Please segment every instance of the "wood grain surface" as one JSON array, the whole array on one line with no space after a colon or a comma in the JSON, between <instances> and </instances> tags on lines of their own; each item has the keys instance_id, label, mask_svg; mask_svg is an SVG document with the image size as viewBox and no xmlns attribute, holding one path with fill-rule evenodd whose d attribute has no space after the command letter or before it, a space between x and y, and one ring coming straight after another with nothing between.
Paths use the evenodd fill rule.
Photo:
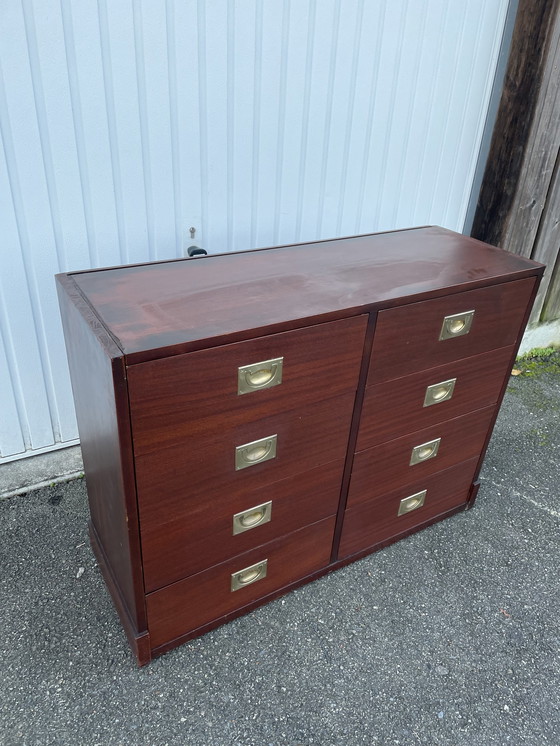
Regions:
<instances>
[{"instance_id":1,"label":"wood grain surface","mask_svg":"<svg viewBox=\"0 0 560 746\"><path fill-rule=\"evenodd\" d=\"M451 466L479 455L484 444L495 407L491 406L432 426L378 445L356 454L352 474L348 499L348 507L353 507L361 500L381 496L401 486L405 486ZM436 438L441 438L436 457L410 466L412 450L415 446L431 441Z\"/></svg>"},{"instance_id":2,"label":"wood grain surface","mask_svg":"<svg viewBox=\"0 0 560 746\"><path fill-rule=\"evenodd\" d=\"M159 501L148 501L140 506L142 549L146 590L151 591L193 574L336 513L338 507L343 461L336 461L260 488L231 492L226 490L194 494L186 484L182 492L161 492ZM233 515L270 500L272 505L270 522L233 536Z\"/></svg>"},{"instance_id":3,"label":"wood grain surface","mask_svg":"<svg viewBox=\"0 0 560 746\"><path fill-rule=\"evenodd\" d=\"M432 295L447 295L503 280L520 278L539 272L539 265L439 227L415 229L252 251L73 274L75 280L127 357L129 363L147 360L307 325L309 320L324 321L400 304L406 298L408 302Z\"/></svg>"},{"instance_id":4,"label":"wood grain surface","mask_svg":"<svg viewBox=\"0 0 560 746\"><path fill-rule=\"evenodd\" d=\"M338 554L339 558L349 556L410 529L453 508L467 503L473 476L479 459L475 458L420 480L413 484L398 488L380 498L368 499L369 494L366 487L366 494L357 506L346 511ZM424 505L406 514L398 516L400 500L425 489L427 492Z\"/></svg>"},{"instance_id":5,"label":"wood grain surface","mask_svg":"<svg viewBox=\"0 0 560 746\"><path fill-rule=\"evenodd\" d=\"M513 208L524 164L532 159L525 157L535 144L531 137L540 98L544 95L546 87L543 83L547 63L552 55L549 53L552 34L558 15L558 3L540 0L521 0L518 7L503 88L473 224L472 234L478 238L496 245L504 246L504 236L512 217L516 218ZM542 204L541 193L530 195L521 218L525 221L527 212ZM543 161L554 149L546 149L533 159L535 166ZM545 185L553 169L546 171L541 167L541 180ZM522 224L516 223L520 234L526 234Z\"/></svg>"},{"instance_id":6,"label":"wood grain surface","mask_svg":"<svg viewBox=\"0 0 560 746\"><path fill-rule=\"evenodd\" d=\"M507 347L479 355L368 387L365 395L356 450L360 451L382 442L396 438L405 433L413 432L493 404L498 400L504 380L510 374L513 347ZM452 398L424 408L424 400L427 386L454 378L457 378Z\"/></svg>"},{"instance_id":7,"label":"wood grain surface","mask_svg":"<svg viewBox=\"0 0 560 746\"><path fill-rule=\"evenodd\" d=\"M125 602L124 597L121 591L120 582L114 574L92 521L90 520L88 526L91 546L100 571L113 602L132 650L140 666L147 664L152 658L151 646L146 624L142 624L142 629L138 632L138 626ZM143 595L141 609L145 609L145 600Z\"/></svg>"},{"instance_id":8,"label":"wood grain surface","mask_svg":"<svg viewBox=\"0 0 560 746\"><path fill-rule=\"evenodd\" d=\"M302 409L315 402L357 389L367 315L297 330L128 367L128 373L135 453L140 454L166 447L191 430L194 422L200 422L217 412L229 428L290 410ZM284 357L282 384L238 396L238 367L278 357Z\"/></svg>"},{"instance_id":9,"label":"wood grain surface","mask_svg":"<svg viewBox=\"0 0 560 746\"><path fill-rule=\"evenodd\" d=\"M532 278L436 299L405 305L397 309L379 311L372 352L372 360L369 371L368 386L478 354L497 348L512 345L516 340L520 325L536 282ZM444 316L466 312L475 309L471 330L466 335L439 341Z\"/></svg>"},{"instance_id":10,"label":"wood grain surface","mask_svg":"<svg viewBox=\"0 0 560 746\"><path fill-rule=\"evenodd\" d=\"M304 528L277 541L269 543L191 577L147 595L148 622L151 644L155 647L199 627L215 618L233 611L238 607L243 606L327 565L329 561L334 525L334 517ZM237 591L231 592L231 574L265 559L269 560L266 577Z\"/></svg>"},{"instance_id":11,"label":"wood grain surface","mask_svg":"<svg viewBox=\"0 0 560 746\"><path fill-rule=\"evenodd\" d=\"M219 412L203 421L185 422L184 428L178 432L172 446L159 449L156 441L151 451L136 456L136 468L138 498L141 509L148 503L159 505L164 494L184 494L185 489L202 501L208 496L224 490L234 496L265 487L275 482L345 457L354 399L354 392L311 405L306 408L269 416L238 426ZM277 435L277 458L236 471L235 466L235 447L273 435Z\"/></svg>"},{"instance_id":12,"label":"wood grain surface","mask_svg":"<svg viewBox=\"0 0 560 746\"><path fill-rule=\"evenodd\" d=\"M137 635L146 629L146 620L132 448L125 371L122 356L81 295L70 277L60 275L57 283L85 472L91 520L114 581L110 588L119 594L116 605L125 608Z\"/></svg>"}]
</instances>

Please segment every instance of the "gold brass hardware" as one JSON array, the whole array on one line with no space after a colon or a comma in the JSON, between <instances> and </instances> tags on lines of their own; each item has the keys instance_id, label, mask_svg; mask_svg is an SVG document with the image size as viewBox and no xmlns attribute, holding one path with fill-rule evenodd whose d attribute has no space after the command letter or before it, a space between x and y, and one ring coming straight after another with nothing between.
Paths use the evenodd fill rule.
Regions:
<instances>
[{"instance_id":1,"label":"gold brass hardware","mask_svg":"<svg viewBox=\"0 0 560 746\"><path fill-rule=\"evenodd\" d=\"M257 390L269 388L278 385L282 382L283 362L283 357L278 358L238 367L238 395L246 394Z\"/></svg>"},{"instance_id":2,"label":"gold brass hardware","mask_svg":"<svg viewBox=\"0 0 560 746\"><path fill-rule=\"evenodd\" d=\"M243 445L237 446L235 450L235 469L240 470L272 459L276 457L277 435L275 434Z\"/></svg>"},{"instance_id":3,"label":"gold brass hardware","mask_svg":"<svg viewBox=\"0 0 560 746\"><path fill-rule=\"evenodd\" d=\"M452 397L457 379L455 378L433 384L427 387L423 406L425 407L440 403L444 401L448 400Z\"/></svg>"},{"instance_id":4,"label":"gold brass hardware","mask_svg":"<svg viewBox=\"0 0 560 746\"><path fill-rule=\"evenodd\" d=\"M232 592L240 589L266 577L267 573L267 567L268 559L261 560L262 561L236 572L231 574L231 590Z\"/></svg>"},{"instance_id":5,"label":"gold brass hardware","mask_svg":"<svg viewBox=\"0 0 560 746\"><path fill-rule=\"evenodd\" d=\"M439 338L440 341L468 334L471 328L475 310L472 310L444 317Z\"/></svg>"},{"instance_id":6,"label":"gold brass hardware","mask_svg":"<svg viewBox=\"0 0 560 746\"><path fill-rule=\"evenodd\" d=\"M416 446L411 451L410 465L414 465L428 460L433 458L437 455L441 441L441 437Z\"/></svg>"},{"instance_id":7,"label":"gold brass hardware","mask_svg":"<svg viewBox=\"0 0 560 746\"><path fill-rule=\"evenodd\" d=\"M233 515L233 535L239 534L271 521L271 512L272 500L268 502L258 505Z\"/></svg>"},{"instance_id":8,"label":"gold brass hardware","mask_svg":"<svg viewBox=\"0 0 560 746\"><path fill-rule=\"evenodd\" d=\"M397 516L400 516L410 512L422 506L426 498L427 490L423 490L419 492L402 499L400 502Z\"/></svg>"}]
</instances>

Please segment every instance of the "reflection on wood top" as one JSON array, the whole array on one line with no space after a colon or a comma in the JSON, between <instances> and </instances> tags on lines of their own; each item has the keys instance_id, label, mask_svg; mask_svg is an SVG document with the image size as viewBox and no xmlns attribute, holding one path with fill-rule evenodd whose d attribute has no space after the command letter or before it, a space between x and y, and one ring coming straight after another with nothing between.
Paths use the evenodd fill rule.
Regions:
<instances>
[{"instance_id":1,"label":"reflection on wood top","mask_svg":"<svg viewBox=\"0 0 560 746\"><path fill-rule=\"evenodd\" d=\"M498 277L503 281L542 273L541 265L524 258L439 227L427 227L258 250L73 273L72 277L131 363L202 347L301 326L303 318L316 323L375 309L376 305L393 306L405 299L413 301L490 284Z\"/></svg>"}]
</instances>

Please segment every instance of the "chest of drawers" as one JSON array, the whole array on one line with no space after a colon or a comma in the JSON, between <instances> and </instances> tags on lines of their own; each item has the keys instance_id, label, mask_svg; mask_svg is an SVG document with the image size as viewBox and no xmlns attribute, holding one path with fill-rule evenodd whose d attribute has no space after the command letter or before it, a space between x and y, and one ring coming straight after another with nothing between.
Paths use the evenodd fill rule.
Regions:
<instances>
[{"instance_id":1,"label":"chest of drawers","mask_svg":"<svg viewBox=\"0 0 560 746\"><path fill-rule=\"evenodd\" d=\"M88 489L91 543L126 632L140 664L293 588L472 505L478 486L478 473L543 268L536 263L440 228L430 227L277 248L58 275L57 281Z\"/></svg>"}]
</instances>

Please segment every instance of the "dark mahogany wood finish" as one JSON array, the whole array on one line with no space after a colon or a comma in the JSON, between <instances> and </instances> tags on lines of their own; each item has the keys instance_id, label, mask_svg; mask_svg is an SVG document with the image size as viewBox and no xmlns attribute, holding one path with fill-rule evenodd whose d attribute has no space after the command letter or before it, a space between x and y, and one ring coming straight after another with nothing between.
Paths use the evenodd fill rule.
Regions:
<instances>
[{"instance_id":1,"label":"dark mahogany wood finish","mask_svg":"<svg viewBox=\"0 0 560 746\"><path fill-rule=\"evenodd\" d=\"M328 564L334 527L334 517L313 524L283 538L252 550L203 572L147 595L147 603L151 642L155 646L193 630L212 620L215 616L221 616L262 596L282 588L302 575L308 575ZM231 592L231 575L264 559L268 560L267 576L237 591Z\"/></svg>"},{"instance_id":2,"label":"dark mahogany wood finish","mask_svg":"<svg viewBox=\"0 0 560 746\"><path fill-rule=\"evenodd\" d=\"M69 277L59 276L58 291L86 477L94 548L102 571L128 636L139 658L145 656L145 642L137 642L147 635L147 630L130 428L124 361L112 339Z\"/></svg>"},{"instance_id":3,"label":"dark mahogany wood finish","mask_svg":"<svg viewBox=\"0 0 560 746\"><path fill-rule=\"evenodd\" d=\"M72 275L131 363L143 361L300 327L304 318L308 320L305 325L411 302L534 275L539 272L539 265L494 247L438 227L422 228L254 251L78 273Z\"/></svg>"},{"instance_id":4,"label":"dark mahogany wood finish","mask_svg":"<svg viewBox=\"0 0 560 746\"><path fill-rule=\"evenodd\" d=\"M422 302L379 312L372 355L375 364L370 367L368 386L424 369L431 368L456 360L513 344L517 337L520 325L535 284L534 278L519 281ZM475 310L470 332L465 335L440 341L439 337L444 316Z\"/></svg>"},{"instance_id":5,"label":"dark mahogany wood finish","mask_svg":"<svg viewBox=\"0 0 560 746\"><path fill-rule=\"evenodd\" d=\"M289 590L472 505L478 489L478 473L543 268L535 263L441 228L429 227L270 249L60 275L57 279L86 473L91 516L90 537L98 562L140 664ZM282 384L238 396L237 368L277 357L285 358ZM278 438L276 459L236 471L235 447L275 434ZM233 514L272 500L272 521L234 536ZM475 309L470 334L439 342L443 316ZM231 574L264 559L269 560L267 576L237 591L231 591ZM452 399L424 408L426 386L457 377ZM410 467L412 447L441 436L438 457ZM427 488L426 505L397 517L401 498Z\"/></svg>"},{"instance_id":6,"label":"dark mahogany wood finish","mask_svg":"<svg viewBox=\"0 0 560 746\"><path fill-rule=\"evenodd\" d=\"M128 367L128 378L134 427L134 444L136 453L142 453L171 444L176 436L182 437L185 430L193 426L189 423L204 421L212 412L228 419L228 425L258 420L273 412L278 413L294 410L294 400L301 407L357 389L367 315L351 318L202 351ZM283 356L283 371L282 384L238 396L238 367Z\"/></svg>"},{"instance_id":7,"label":"dark mahogany wood finish","mask_svg":"<svg viewBox=\"0 0 560 746\"><path fill-rule=\"evenodd\" d=\"M346 458L343 475L337 519L331 557L331 561L336 562L337 554L344 518L349 486L351 477L361 414L370 360L377 314L373 311L369 316L364 345L362 362L351 425Z\"/></svg>"},{"instance_id":8,"label":"dark mahogany wood finish","mask_svg":"<svg viewBox=\"0 0 560 746\"><path fill-rule=\"evenodd\" d=\"M365 395L357 447L358 452L385 441L393 439L404 433L413 432L495 403L500 393L504 377L509 374L513 347L498 350L400 378L367 388ZM427 386L457 378L452 397L447 400L425 407L424 402Z\"/></svg>"},{"instance_id":9,"label":"dark mahogany wood finish","mask_svg":"<svg viewBox=\"0 0 560 746\"><path fill-rule=\"evenodd\" d=\"M353 506L367 495L368 499L389 493L400 485L405 486L451 466L460 458L467 460L478 455L483 447L490 422L494 413L494 407L492 406L430 427L378 445L360 452L355 455L347 506ZM412 449L416 446L432 441L437 438L441 438L436 456L420 463L410 464Z\"/></svg>"},{"instance_id":10,"label":"dark mahogany wood finish","mask_svg":"<svg viewBox=\"0 0 560 746\"><path fill-rule=\"evenodd\" d=\"M187 420L182 430L176 434L173 445L157 450L157 440L151 453L137 455L136 460L138 499L141 506L151 502L162 504L162 494L189 491L197 495L214 494L222 490L237 495L267 486L276 481L301 473L345 456L354 399L354 392L323 401L296 412L286 412L238 425L218 413L190 426ZM275 458L240 470L235 470L235 447L277 434L277 454Z\"/></svg>"},{"instance_id":11,"label":"dark mahogany wood finish","mask_svg":"<svg viewBox=\"0 0 560 746\"><path fill-rule=\"evenodd\" d=\"M224 561L228 558L292 532L317 520L336 514L338 508L343 462L335 461L293 477L272 483L264 488L241 490L235 493L227 490L193 494L186 486L182 492L162 492L160 501L153 500L140 506L140 519L145 582L147 591L151 591ZM233 515L272 500L271 520L242 533L233 535Z\"/></svg>"},{"instance_id":12,"label":"dark mahogany wood finish","mask_svg":"<svg viewBox=\"0 0 560 746\"><path fill-rule=\"evenodd\" d=\"M361 504L347 509L338 556L341 558L352 555L366 548L387 540L421 523L460 505L466 506L473 477L478 459L474 458L393 491L380 498L368 499L370 496L366 487L365 494L358 500ZM425 489L427 491L424 505L408 513L398 516L400 500Z\"/></svg>"}]
</instances>

